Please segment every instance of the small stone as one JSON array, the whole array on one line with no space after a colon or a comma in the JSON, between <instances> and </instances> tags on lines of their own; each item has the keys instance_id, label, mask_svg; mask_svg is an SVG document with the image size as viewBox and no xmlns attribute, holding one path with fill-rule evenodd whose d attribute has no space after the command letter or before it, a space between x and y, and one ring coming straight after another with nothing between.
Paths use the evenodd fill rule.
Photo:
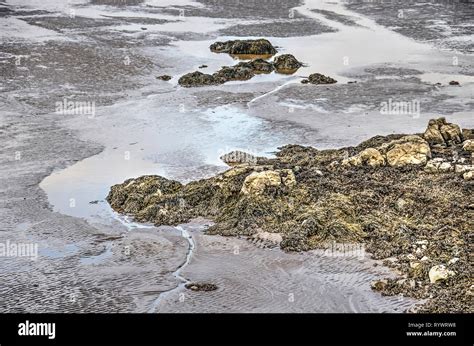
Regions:
<instances>
[{"instance_id":1,"label":"small stone","mask_svg":"<svg viewBox=\"0 0 474 346\"><path fill-rule=\"evenodd\" d=\"M469 181L474 179L474 171L468 171L470 172L465 172L463 175L463 179Z\"/></svg>"},{"instance_id":2,"label":"small stone","mask_svg":"<svg viewBox=\"0 0 474 346\"><path fill-rule=\"evenodd\" d=\"M395 205L395 209L399 211L402 211L406 205L407 203L404 199L400 198L396 201Z\"/></svg>"},{"instance_id":3,"label":"small stone","mask_svg":"<svg viewBox=\"0 0 474 346\"><path fill-rule=\"evenodd\" d=\"M447 262L449 263L447 264L454 264L459 261L459 258L455 257L453 258Z\"/></svg>"},{"instance_id":4,"label":"small stone","mask_svg":"<svg viewBox=\"0 0 474 346\"><path fill-rule=\"evenodd\" d=\"M463 150L468 151L474 152L474 140L467 140L463 142Z\"/></svg>"},{"instance_id":5,"label":"small stone","mask_svg":"<svg viewBox=\"0 0 474 346\"><path fill-rule=\"evenodd\" d=\"M457 164L459 165L455 165L455 172L458 173L462 173L472 171L474 170L474 165L461 165Z\"/></svg>"},{"instance_id":6,"label":"small stone","mask_svg":"<svg viewBox=\"0 0 474 346\"><path fill-rule=\"evenodd\" d=\"M185 288L194 291L213 291L218 289L217 285L210 283L189 283L185 285Z\"/></svg>"},{"instance_id":7,"label":"small stone","mask_svg":"<svg viewBox=\"0 0 474 346\"><path fill-rule=\"evenodd\" d=\"M169 81L172 77L168 75L159 75L161 76L157 76L156 78L164 81Z\"/></svg>"},{"instance_id":8,"label":"small stone","mask_svg":"<svg viewBox=\"0 0 474 346\"><path fill-rule=\"evenodd\" d=\"M377 291L380 291L386 288L388 284L388 281L385 279L381 279L383 280L378 280L371 283L372 290L373 289Z\"/></svg>"},{"instance_id":9,"label":"small stone","mask_svg":"<svg viewBox=\"0 0 474 346\"><path fill-rule=\"evenodd\" d=\"M461 84L457 81L453 81L455 80L451 81L450 80L449 85L459 85Z\"/></svg>"},{"instance_id":10,"label":"small stone","mask_svg":"<svg viewBox=\"0 0 474 346\"><path fill-rule=\"evenodd\" d=\"M429 272L429 278L431 283L435 283L440 281L444 281L451 277L455 275L454 271L449 270L443 265L436 265L431 268Z\"/></svg>"}]
</instances>

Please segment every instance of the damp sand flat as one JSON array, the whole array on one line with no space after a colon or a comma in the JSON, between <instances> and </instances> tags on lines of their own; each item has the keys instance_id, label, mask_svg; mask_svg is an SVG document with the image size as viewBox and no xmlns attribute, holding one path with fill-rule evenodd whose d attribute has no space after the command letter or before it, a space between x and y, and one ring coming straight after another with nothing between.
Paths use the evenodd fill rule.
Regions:
<instances>
[{"instance_id":1,"label":"damp sand flat","mask_svg":"<svg viewBox=\"0 0 474 346\"><path fill-rule=\"evenodd\" d=\"M162 313L185 312L313 312L402 312L412 306L416 301L412 299L400 297L383 297L370 289L369 282L382 275L394 275L380 266L374 267L374 263L362 249L352 249L352 252L332 251L312 251L305 253L286 253L278 249L264 249L246 240L229 237L203 235L201 225L192 223L185 226L193 237L196 245L191 261L181 271L180 275L192 282L207 282L217 284L218 290L209 292L197 292L182 288L175 290L154 307L154 312Z\"/></svg>"}]
</instances>

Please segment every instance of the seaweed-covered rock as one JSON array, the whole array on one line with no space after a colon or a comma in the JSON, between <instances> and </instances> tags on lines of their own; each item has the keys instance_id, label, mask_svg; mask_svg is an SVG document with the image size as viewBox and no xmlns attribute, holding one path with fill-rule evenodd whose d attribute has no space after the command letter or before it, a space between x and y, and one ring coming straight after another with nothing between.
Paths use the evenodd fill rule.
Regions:
<instances>
[{"instance_id":1,"label":"seaweed-covered rock","mask_svg":"<svg viewBox=\"0 0 474 346\"><path fill-rule=\"evenodd\" d=\"M151 222L157 225L177 225L201 216L212 220L215 224L205 232L229 236L248 236L252 242L279 245L284 251L302 251L327 247L328 242L364 244L366 250L376 259L386 259L384 263L398 270L405 278L389 278L375 288L385 295L401 294L428 300L419 311L444 312L474 312L468 291L473 283L468 271L471 240L469 235L474 226L472 218L472 177L471 152L463 150L461 142L452 141L449 146L430 145L425 139L417 135L391 135L374 137L354 147L324 150L296 145L287 145L279 149L274 158L258 158L256 163L236 158L239 164L210 178L191 182L185 185L157 176L148 176L128 180L112 187L107 199L114 210L132 215L136 220ZM445 269L457 273L436 286L430 283L430 269L440 263L447 263ZM438 171L446 161L456 168L447 169L440 174L427 174L426 165ZM348 152L358 164L333 164L346 160ZM472 133L467 128L462 133Z\"/></svg>"},{"instance_id":2,"label":"seaweed-covered rock","mask_svg":"<svg viewBox=\"0 0 474 346\"><path fill-rule=\"evenodd\" d=\"M300 68L303 64L296 59L293 55L289 54L282 54L284 55L277 56L274 60L273 64L276 71L280 73L293 73Z\"/></svg>"},{"instance_id":3,"label":"seaweed-covered rock","mask_svg":"<svg viewBox=\"0 0 474 346\"><path fill-rule=\"evenodd\" d=\"M212 283L201 282L197 282L195 283L189 283L185 284L185 288L194 291L204 291L204 292L217 290L218 286Z\"/></svg>"},{"instance_id":4,"label":"seaweed-covered rock","mask_svg":"<svg viewBox=\"0 0 474 346\"><path fill-rule=\"evenodd\" d=\"M182 76L178 81L179 84L185 87L193 87L222 84L231 81L244 81L253 78L256 74L272 72L274 69L272 64L262 59L256 59L248 62L241 62L233 66L224 66L218 71L211 75L196 71Z\"/></svg>"},{"instance_id":5,"label":"seaweed-covered rock","mask_svg":"<svg viewBox=\"0 0 474 346\"><path fill-rule=\"evenodd\" d=\"M222 67L219 71L213 74L213 79L220 84L230 81L242 81L251 79L255 75L253 70L248 66L239 64L234 66L226 66Z\"/></svg>"},{"instance_id":6,"label":"seaweed-covered rock","mask_svg":"<svg viewBox=\"0 0 474 346\"><path fill-rule=\"evenodd\" d=\"M265 39L258 39L254 40L236 40L221 42L214 42L210 47L210 51L218 53L227 53L233 55L273 55L277 53L277 51L269 41Z\"/></svg>"},{"instance_id":7,"label":"seaweed-covered rock","mask_svg":"<svg viewBox=\"0 0 474 346\"><path fill-rule=\"evenodd\" d=\"M319 73L314 73L310 75L307 80L304 80L301 82L306 81L306 83L317 84L333 84L338 82L334 79L328 76L323 75Z\"/></svg>"},{"instance_id":8,"label":"seaweed-covered rock","mask_svg":"<svg viewBox=\"0 0 474 346\"><path fill-rule=\"evenodd\" d=\"M254 73L270 73L274 71L274 67L273 64L263 59L254 59L254 60L247 62L242 62L238 64L238 65L250 68Z\"/></svg>"},{"instance_id":9,"label":"seaweed-covered rock","mask_svg":"<svg viewBox=\"0 0 474 346\"><path fill-rule=\"evenodd\" d=\"M178 81L179 85L186 87L191 87L204 86L220 84L220 82L215 79L214 76L197 71L194 72L186 74L181 77L180 77Z\"/></svg>"}]
</instances>

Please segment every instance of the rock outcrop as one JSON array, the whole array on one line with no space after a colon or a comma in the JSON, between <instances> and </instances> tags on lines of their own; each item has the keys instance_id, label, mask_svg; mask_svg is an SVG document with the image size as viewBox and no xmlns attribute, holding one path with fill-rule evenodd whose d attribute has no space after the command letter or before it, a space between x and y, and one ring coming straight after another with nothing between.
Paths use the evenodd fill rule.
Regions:
<instances>
[{"instance_id":1,"label":"rock outcrop","mask_svg":"<svg viewBox=\"0 0 474 346\"><path fill-rule=\"evenodd\" d=\"M391 166L400 167L410 165L418 165L425 164L431 155L430 148L427 142L420 137L415 135L410 136L406 136L396 140L390 141L376 148L368 148L356 155L342 161L342 165L350 165L355 166L366 165L374 167L384 166L386 162Z\"/></svg>"},{"instance_id":2,"label":"rock outcrop","mask_svg":"<svg viewBox=\"0 0 474 346\"><path fill-rule=\"evenodd\" d=\"M213 75L205 74L201 72L197 71L194 72L186 74L179 78L178 82L181 86L188 87L204 86L215 85L220 84L214 77Z\"/></svg>"},{"instance_id":3,"label":"rock outcrop","mask_svg":"<svg viewBox=\"0 0 474 346\"><path fill-rule=\"evenodd\" d=\"M427 128L423 136L425 140L429 142L431 146L432 145L436 145L447 146L460 143L462 142L463 136L460 128L458 125L446 122L446 120L443 116L442 118L434 119L430 120Z\"/></svg>"},{"instance_id":4,"label":"rock outcrop","mask_svg":"<svg viewBox=\"0 0 474 346\"><path fill-rule=\"evenodd\" d=\"M418 298L434 297L437 301L430 300L419 310L435 312L474 312L467 293L472 279L467 271L470 249L469 232L473 229L472 212L472 169L471 152L463 149L464 144L455 137L460 133L453 124L449 124L450 129L439 129L445 145L435 144L418 135L404 135L376 136L355 147L328 150L292 145L281 147L274 158L241 159L237 154L227 157L234 165L228 170L210 178L183 184L157 176L148 176L128 180L112 187L107 199L114 210L131 215L138 221L152 222L157 225L176 225L201 216L215 221L206 233L211 234L248 236L252 242L278 244L284 251L302 251L327 247L330 242L349 243L364 243L366 251L403 274L404 278L389 278L374 287L386 295L401 294ZM441 263L446 263L447 277L442 268L432 269ZM465 128L462 133L471 133Z\"/></svg>"},{"instance_id":5,"label":"rock outcrop","mask_svg":"<svg viewBox=\"0 0 474 346\"><path fill-rule=\"evenodd\" d=\"M338 82L334 79L330 77L323 75L319 73L315 73L310 75L309 75L308 79L306 79L302 80L302 83L307 84L305 83L318 84L333 84Z\"/></svg>"},{"instance_id":6,"label":"rock outcrop","mask_svg":"<svg viewBox=\"0 0 474 346\"><path fill-rule=\"evenodd\" d=\"M275 69L278 73L283 73L287 74L296 72L303 64L296 59L293 55L289 54L285 54L283 55L277 56L274 60L273 65Z\"/></svg>"},{"instance_id":7,"label":"rock outcrop","mask_svg":"<svg viewBox=\"0 0 474 346\"><path fill-rule=\"evenodd\" d=\"M233 55L273 55L277 53L277 51L273 45L269 41L265 39L259 39L255 40L236 40L221 42L216 42L211 45L210 48L211 51L217 53L227 53Z\"/></svg>"}]
</instances>

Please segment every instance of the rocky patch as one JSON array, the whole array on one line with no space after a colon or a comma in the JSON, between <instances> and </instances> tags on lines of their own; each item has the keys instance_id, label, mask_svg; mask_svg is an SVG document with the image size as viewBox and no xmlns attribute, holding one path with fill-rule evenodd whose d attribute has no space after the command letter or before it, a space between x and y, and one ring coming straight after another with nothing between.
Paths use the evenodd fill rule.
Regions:
<instances>
[{"instance_id":1,"label":"rocky patch","mask_svg":"<svg viewBox=\"0 0 474 346\"><path fill-rule=\"evenodd\" d=\"M237 40L221 42L216 42L211 45L210 48L211 51L217 53L227 53L233 55L275 55L277 52L276 48L267 40L262 38L263 39L251 40Z\"/></svg>"},{"instance_id":2,"label":"rocky patch","mask_svg":"<svg viewBox=\"0 0 474 346\"><path fill-rule=\"evenodd\" d=\"M241 159L234 154L229 154L228 160L235 163L230 169L211 178L191 182L185 185L157 176L148 176L128 180L112 187L107 199L114 210L132 215L136 220L152 222L158 225L174 225L188 221L199 216L211 219L215 223L206 233L230 236L245 235L255 242L264 244L269 239L286 251L303 251L325 247L330 242L363 243L369 254L401 272L396 279L386 279L373 287L386 295L401 294L418 298L428 298L428 302L418 311L445 312L473 312L469 294L471 279L468 272L470 248L469 234L474 226L472 218L472 169L471 152L465 151L460 133L472 133L467 129L461 131L457 125L445 123L438 119L430 121L428 128L433 130L433 124L443 124L439 130L444 143L434 143L425 135L404 135L376 136L355 147L328 150L292 145L281 147L275 158ZM447 276L441 270L429 272L436 266L446 266Z\"/></svg>"}]
</instances>

